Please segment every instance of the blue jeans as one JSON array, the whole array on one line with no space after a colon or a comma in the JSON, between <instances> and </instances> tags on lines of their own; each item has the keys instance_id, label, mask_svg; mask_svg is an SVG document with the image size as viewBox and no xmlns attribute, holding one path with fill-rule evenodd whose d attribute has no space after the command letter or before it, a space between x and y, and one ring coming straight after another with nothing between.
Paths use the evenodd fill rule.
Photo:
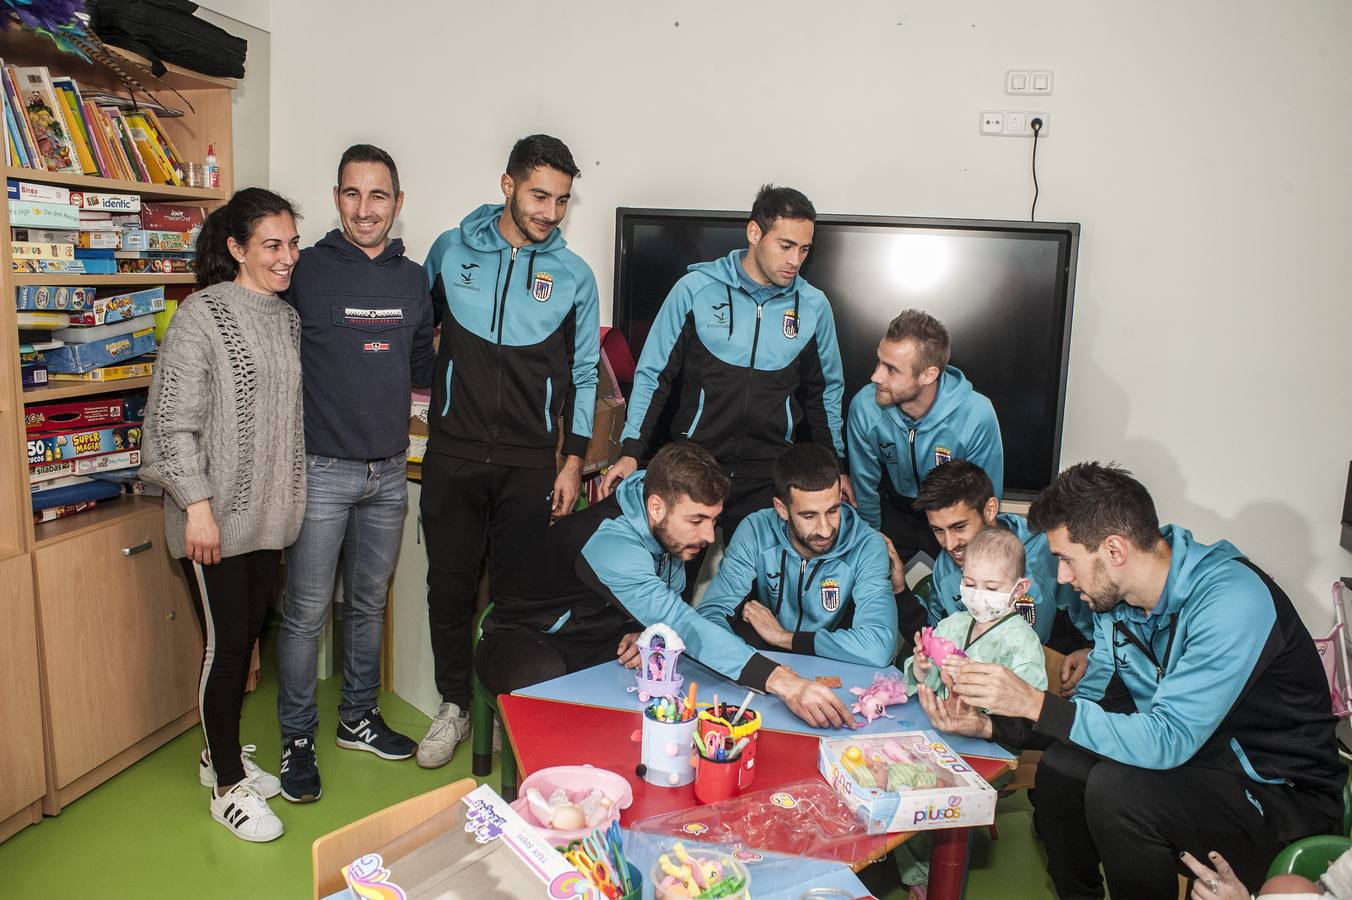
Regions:
<instances>
[{"instance_id":1,"label":"blue jeans","mask_svg":"<svg viewBox=\"0 0 1352 900\"><path fill-rule=\"evenodd\" d=\"M354 721L375 705L380 682L380 661L387 588L400 548L407 495L405 455L370 463L307 454L307 506L300 536L286 552L287 585L278 648L279 689L278 714L283 740L315 734L320 720L315 700L319 638L328 616L335 575L341 557L346 613L343 628L343 680L339 713L344 721Z\"/></svg>"}]
</instances>

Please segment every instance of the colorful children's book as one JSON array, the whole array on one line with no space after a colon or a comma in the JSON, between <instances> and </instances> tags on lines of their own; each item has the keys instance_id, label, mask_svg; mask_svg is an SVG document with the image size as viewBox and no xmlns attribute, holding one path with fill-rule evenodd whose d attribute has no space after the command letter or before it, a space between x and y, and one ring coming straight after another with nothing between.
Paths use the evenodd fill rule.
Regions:
<instances>
[{"instance_id":1,"label":"colorful children's book","mask_svg":"<svg viewBox=\"0 0 1352 900\"><path fill-rule=\"evenodd\" d=\"M68 125L71 139L84 174L97 176L102 174L97 166L90 143L90 138L80 110L81 100L74 78L64 77L53 77L51 81L57 101L61 104L61 110Z\"/></svg>"},{"instance_id":2,"label":"colorful children's book","mask_svg":"<svg viewBox=\"0 0 1352 900\"><path fill-rule=\"evenodd\" d=\"M42 157L46 170L83 175L83 170L74 147L70 132L46 67L16 67L15 72L19 85L22 109L34 136L37 153Z\"/></svg>"}]
</instances>

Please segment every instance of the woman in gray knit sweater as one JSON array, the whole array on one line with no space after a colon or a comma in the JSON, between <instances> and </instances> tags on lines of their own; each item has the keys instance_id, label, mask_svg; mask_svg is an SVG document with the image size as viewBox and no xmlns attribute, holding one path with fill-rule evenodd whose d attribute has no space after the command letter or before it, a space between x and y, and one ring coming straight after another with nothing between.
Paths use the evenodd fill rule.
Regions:
<instances>
[{"instance_id":1,"label":"woman in gray knit sweater","mask_svg":"<svg viewBox=\"0 0 1352 900\"><path fill-rule=\"evenodd\" d=\"M173 316L160 351L145 418L141 477L164 486L166 539L171 552L182 561L202 621L205 649L198 701L207 745L200 760L200 781L211 789L211 815L243 840L262 842L280 837L284 827L265 800L281 791L278 779L260 769L239 744L239 724L251 652L275 591L282 550L295 540L302 522L306 498L298 315L277 295L288 288L299 253L294 210L284 198L260 188L246 188L208 217L197 242L197 291L188 297Z\"/></svg>"}]
</instances>

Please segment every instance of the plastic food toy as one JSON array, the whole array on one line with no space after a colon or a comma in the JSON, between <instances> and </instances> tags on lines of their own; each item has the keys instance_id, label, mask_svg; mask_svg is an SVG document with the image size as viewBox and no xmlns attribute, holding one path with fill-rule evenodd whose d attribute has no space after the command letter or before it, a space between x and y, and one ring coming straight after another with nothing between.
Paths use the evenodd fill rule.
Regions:
<instances>
[{"instance_id":1,"label":"plastic food toy","mask_svg":"<svg viewBox=\"0 0 1352 900\"><path fill-rule=\"evenodd\" d=\"M926 656L941 668L950 656L966 658L965 652L957 647L954 642L946 638L934 635L932 628L927 626L921 630L921 646Z\"/></svg>"},{"instance_id":2,"label":"plastic food toy","mask_svg":"<svg viewBox=\"0 0 1352 900\"><path fill-rule=\"evenodd\" d=\"M654 697L680 696L684 677L676 672L678 659L685 649L684 642L669 626L659 623L649 627L642 632L636 642L640 658L640 664L635 675L636 685L630 691L638 691L640 701L645 702Z\"/></svg>"},{"instance_id":3,"label":"plastic food toy","mask_svg":"<svg viewBox=\"0 0 1352 900\"><path fill-rule=\"evenodd\" d=\"M877 673L872 683L866 688L853 687L849 691L859 699L851 706L851 711L864 717L867 725L879 717L894 718L886 714L886 707L893 704L903 703L907 701L906 686L904 680L896 676ZM863 727L857 721L854 727Z\"/></svg>"},{"instance_id":4,"label":"plastic food toy","mask_svg":"<svg viewBox=\"0 0 1352 900\"><path fill-rule=\"evenodd\" d=\"M556 788L547 799L534 787L526 789L526 796L532 813L540 825L558 830L571 831L588 827L594 827L604 820L609 814L613 802L598 789L593 789L580 800L574 802L563 788Z\"/></svg>"}]
</instances>

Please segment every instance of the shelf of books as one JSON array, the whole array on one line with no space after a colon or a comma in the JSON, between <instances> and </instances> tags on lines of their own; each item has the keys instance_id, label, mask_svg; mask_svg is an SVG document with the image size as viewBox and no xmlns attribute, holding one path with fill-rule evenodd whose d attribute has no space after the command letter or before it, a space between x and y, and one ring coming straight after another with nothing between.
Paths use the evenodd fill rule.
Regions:
<instances>
[{"instance_id":1,"label":"shelf of books","mask_svg":"<svg viewBox=\"0 0 1352 900\"><path fill-rule=\"evenodd\" d=\"M7 447L16 431L23 463L0 451L0 501L14 500L22 518L0 520L0 554L97 529L157 502L158 488L138 480L142 423L157 350L177 303L193 289L196 239L207 212L230 196L230 82L171 68L164 82L144 81L153 92L128 103L129 89L110 71L62 53L38 37L5 33L0 34L0 82L7 207L0 222L0 248L10 259L0 275L0 288L14 301L0 310L0 349L11 361L0 372L0 432Z\"/></svg>"}]
</instances>

